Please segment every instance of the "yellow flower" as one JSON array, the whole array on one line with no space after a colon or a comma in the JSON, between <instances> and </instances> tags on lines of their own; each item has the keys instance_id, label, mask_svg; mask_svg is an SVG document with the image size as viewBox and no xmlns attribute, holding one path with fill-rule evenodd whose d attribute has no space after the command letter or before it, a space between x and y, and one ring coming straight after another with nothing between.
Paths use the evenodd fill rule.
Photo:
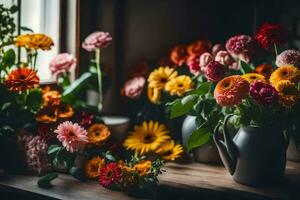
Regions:
<instances>
[{"instance_id":1,"label":"yellow flower","mask_svg":"<svg viewBox=\"0 0 300 200\"><path fill-rule=\"evenodd\" d=\"M125 188L129 188L135 186L138 182L138 175L137 175L135 170L132 168L125 165L120 167L122 167L122 177L120 181L120 184Z\"/></svg>"},{"instance_id":2,"label":"yellow flower","mask_svg":"<svg viewBox=\"0 0 300 200\"><path fill-rule=\"evenodd\" d=\"M130 134L124 142L124 144L123 144L126 148L134 151L138 154L142 155L155 150L164 142L170 139L169 132L166 127L165 125L161 124L158 122L148 121L150 122L144 121L142 125L139 125L134 127L134 131L130 133Z\"/></svg>"},{"instance_id":3,"label":"yellow flower","mask_svg":"<svg viewBox=\"0 0 300 200\"><path fill-rule=\"evenodd\" d=\"M259 81L266 82L266 80L264 76L260 74L256 73L248 73L241 76L250 83L250 84L255 81Z\"/></svg>"},{"instance_id":4,"label":"yellow flower","mask_svg":"<svg viewBox=\"0 0 300 200\"><path fill-rule=\"evenodd\" d=\"M58 118L62 119L66 119L70 118L74 115L74 111L72 107L66 104L59 104L61 105L57 106L58 114Z\"/></svg>"},{"instance_id":5,"label":"yellow flower","mask_svg":"<svg viewBox=\"0 0 300 200\"><path fill-rule=\"evenodd\" d=\"M90 178L94 179L98 177L100 173L100 171L105 164L105 160L101 157L99 156L97 156L92 158L88 161L87 162L85 168L85 172L88 178Z\"/></svg>"},{"instance_id":6,"label":"yellow flower","mask_svg":"<svg viewBox=\"0 0 300 200\"><path fill-rule=\"evenodd\" d=\"M294 105L299 99L300 95L300 91L297 88L291 81L287 80L281 80L283 81L279 81L276 85L276 90L278 91L279 95L279 100L282 105L286 107L290 107Z\"/></svg>"},{"instance_id":7,"label":"yellow flower","mask_svg":"<svg viewBox=\"0 0 300 200\"><path fill-rule=\"evenodd\" d=\"M168 67L160 67L152 72L151 73L148 78L149 86L149 87L159 89L161 90L165 88L165 84L170 80L171 80L177 76L177 73L174 68L171 68L167 66Z\"/></svg>"},{"instance_id":8,"label":"yellow flower","mask_svg":"<svg viewBox=\"0 0 300 200\"><path fill-rule=\"evenodd\" d=\"M175 78L174 78L168 82L167 83L165 87L165 90L169 92L172 96L174 95L181 96L186 92L192 89L193 88L193 84L192 80L189 76L183 75L182 75Z\"/></svg>"},{"instance_id":9,"label":"yellow flower","mask_svg":"<svg viewBox=\"0 0 300 200\"><path fill-rule=\"evenodd\" d=\"M182 146L178 144L175 144L174 140L170 140L162 144L155 152L160 155L165 160L171 160L173 161L181 156L183 152L184 151Z\"/></svg>"},{"instance_id":10,"label":"yellow flower","mask_svg":"<svg viewBox=\"0 0 300 200\"><path fill-rule=\"evenodd\" d=\"M293 66L289 65L285 66L282 66L280 67L272 73L270 79L270 83L275 87L278 82L282 80L288 80L292 82L292 83L296 83L300 81L300 70Z\"/></svg>"},{"instance_id":11,"label":"yellow flower","mask_svg":"<svg viewBox=\"0 0 300 200\"><path fill-rule=\"evenodd\" d=\"M23 47L27 49L36 49L49 50L52 48L50 47L54 45L52 38L44 34L28 34L24 35L19 35L16 39L16 43L15 41L16 46L21 47Z\"/></svg>"},{"instance_id":12,"label":"yellow flower","mask_svg":"<svg viewBox=\"0 0 300 200\"><path fill-rule=\"evenodd\" d=\"M150 169L152 164L151 161L147 160L146 160L139 162L140 163L134 165L133 168L135 170L139 173L139 175L143 176L147 175Z\"/></svg>"},{"instance_id":13,"label":"yellow flower","mask_svg":"<svg viewBox=\"0 0 300 200\"><path fill-rule=\"evenodd\" d=\"M148 98L151 103L158 104L160 100L161 94L161 93L160 89L154 88L152 88L148 86L147 93Z\"/></svg>"},{"instance_id":14,"label":"yellow flower","mask_svg":"<svg viewBox=\"0 0 300 200\"><path fill-rule=\"evenodd\" d=\"M102 144L107 141L108 138L110 137L111 133L108 127L103 124L93 124L88 130L88 137L89 143L94 144L98 144L96 145Z\"/></svg>"}]
</instances>

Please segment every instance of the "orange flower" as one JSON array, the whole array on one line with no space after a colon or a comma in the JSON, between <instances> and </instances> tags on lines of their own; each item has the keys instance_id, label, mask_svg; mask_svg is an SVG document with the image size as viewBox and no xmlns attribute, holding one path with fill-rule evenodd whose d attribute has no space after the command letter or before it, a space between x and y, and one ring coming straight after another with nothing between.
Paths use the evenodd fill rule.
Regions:
<instances>
[{"instance_id":1,"label":"orange flower","mask_svg":"<svg viewBox=\"0 0 300 200\"><path fill-rule=\"evenodd\" d=\"M172 62L178 66L180 66L185 63L188 57L187 50L185 46L183 45L178 45L176 46L172 49L170 57Z\"/></svg>"},{"instance_id":2,"label":"orange flower","mask_svg":"<svg viewBox=\"0 0 300 200\"><path fill-rule=\"evenodd\" d=\"M276 87L277 83L282 80L288 80L292 82L293 83L298 83L300 80L300 70L295 67L291 65L285 65L287 66L282 66L280 67L272 73L269 80L271 84L275 87Z\"/></svg>"},{"instance_id":3,"label":"orange flower","mask_svg":"<svg viewBox=\"0 0 300 200\"><path fill-rule=\"evenodd\" d=\"M102 144L110 137L111 133L109 129L106 125L102 124L93 124L88 130L88 139L89 143L98 145L101 144Z\"/></svg>"},{"instance_id":4,"label":"orange flower","mask_svg":"<svg viewBox=\"0 0 300 200\"><path fill-rule=\"evenodd\" d=\"M53 105L51 106L55 105L59 105L61 101L61 96L59 92L55 90L51 90L49 86L47 86L47 88L46 86L42 92L44 94L42 95L44 104L44 106Z\"/></svg>"},{"instance_id":5,"label":"orange flower","mask_svg":"<svg viewBox=\"0 0 300 200\"><path fill-rule=\"evenodd\" d=\"M147 160L143 160L145 161L141 161L140 163L134 165L133 168L142 176L143 176L147 175L150 169L152 164L151 161Z\"/></svg>"},{"instance_id":6,"label":"orange flower","mask_svg":"<svg viewBox=\"0 0 300 200\"><path fill-rule=\"evenodd\" d=\"M33 89L35 86L39 84L39 78L35 70L27 68L19 68L10 72L5 81L6 86L8 87L10 91L17 92L24 91L29 89Z\"/></svg>"},{"instance_id":7,"label":"orange flower","mask_svg":"<svg viewBox=\"0 0 300 200\"><path fill-rule=\"evenodd\" d=\"M16 46L21 47L23 47L27 49L35 49L50 50L51 48L54 44L52 39L48 36L44 34L28 34L24 35L19 35L16 39L16 43L15 41Z\"/></svg>"},{"instance_id":8,"label":"orange flower","mask_svg":"<svg viewBox=\"0 0 300 200\"><path fill-rule=\"evenodd\" d=\"M69 118L73 116L74 115L74 111L72 107L66 104L61 104L57 107L58 113L58 118L63 119Z\"/></svg>"},{"instance_id":9,"label":"orange flower","mask_svg":"<svg viewBox=\"0 0 300 200\"><path fill-rule=\"evenodd\" d=\"M207 52L211 49L212 45L211 42L210 42L206 40L198 40L194 42L189 45L188 44L187 51L190 56L202 54L202 53Z\"/></svg>"},{"instance_id":10,"label":"orange flower","mask_svg":"<svg viewBox=\"0 0 300 200\"><path fill-rule=\"evenodd\" d=\"M37 113L36 118L36 119L38 122L47 123L55 123L58 119L58 112L57 108L56 108L52 106L47 106L43 108Z\"/></svg>"},{"instance_id":11,"label":"orange flower","mask_svg":"<svg viewBox=\"0 0 300 200\"><path fill-rule=\"evenodd\" d=\"M266 79L269 79L270 76L274 70L274 69L271 65L267 64L262 64L258 66L257 66L255 70L255 72L262 75L266 77Z\"/></svg>"},{"instance_id":12,"label":"orange flower","mask_svg":"<svg viewBox=\"0 0 300 200\"><path fill-rule=\"evenodd\" d=\"M237 105L247 96L249 89L249 83L245 79L238 75L235 75L227 77L218 82L214 91L214 96L218 104L219 104L223 106L233 106Z\"/></svg>"},{"instance_id":13,"label":"orange flower","mask_svg":"<svg viewBox=\"0 0 300 200\"><path fill-rule=\"evenodd\" d=\"M279 95L279 100L282 105L289 108L290 107L291 107L299 100L300 96L300 92L296 86L291 81L287 80L280 80L276 85L276 90L278 91Z\"/></svg>"}]
</instances>

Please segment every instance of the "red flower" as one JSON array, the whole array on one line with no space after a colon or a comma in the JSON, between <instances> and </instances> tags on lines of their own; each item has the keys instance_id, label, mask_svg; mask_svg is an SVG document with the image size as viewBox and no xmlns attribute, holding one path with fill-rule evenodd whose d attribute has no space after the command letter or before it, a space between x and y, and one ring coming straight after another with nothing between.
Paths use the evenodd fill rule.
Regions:
<instances>
[{"instance_id":1,"label":"red flower","mask_svg":"<svg viewBox=\"0 0 300 200\"><path fill-rule=\"evenodd\" d=\"M86 112L81 112L78 117L78 124L81 126L86 128L92 124L95 117L94 115Z\"/></svg>"},{"instance_id":2,"label":"red flower","mask_svg":"<svg viewBox=\"0 0 300 200\"><path fill-rule=\"evenodd\" d=\"M182 65L187 61L188 55L186 46L182 45L178 45L174 47L171 52L170 58L173 63L178 66L181 66Z\"/></svg>"},{"instance_id":3,"label":"red flower","mask_svg":"<svg viewBox=\"0 0 300 200\"><path fill-rule=\"evenodd\" d=\"M264 83L260 81L254 81L250 86L249 94L258 104L266 106L272 105L278 101L278 93L274 87L268 84Z\"/></svg>"},{"instance_id":4,"label":"red flower","mask_svg":"<svg viewBox=\"0 0 300 200\"><path fill-rule=\"evenodd\" d=\"M199 54L195 54L195 55L190 56L187 61L187 64L189 68L190 73L192 73L194 75L198 75L201 71L200 65L199 64L199 60L200 56Z\"/></svg>"},{"instance_id":5,"label":"red flower","mask_svg":"<svg viewBox=\"0 0 300 200\"><path fill-rule=\"evenodd\" d=\"M225 76L228 71L228 69L223 65L216 61L212 61L210 62L209 62L206 68L205 74L207 79L213 82L217 82L225 77Z\"/></svg>"},{"instance_id":6,"label":"red flower","mask_svg":"<svg viewBox=\"0 0 300 200\"><path fill-rule=\"evenodd\" d=\"M109 187L120 180L122 176L122 171L118 163L109 163L101 169L99 177L99 183L104 187Z\"/></svg>"},{"instance_id":7,"label":"red flower","mask_svg":"<svg viewBox=\"0 0 300 200\"><path fill-rule=\"evenodd\" d=\"M37 135L39 136L46 141L48 141L54 138L56 138L57 134L54 133L55 128L56 127L52 125L54 124L39 124L37 128Z\"/></svg>"},{"instance_id":8,"label":"red flower","mask_svg":"<svg viewBox=\"0 0 300 200\"><path fill-rule=\"evenodd\" d=\"M255 39L260 43L263 48L268 49L271 45L278 44L283 44L287 42L287 33L286 31L281 25L272 23L265 23L260 27L256 33Z\"/></svg>"}]
</instances>

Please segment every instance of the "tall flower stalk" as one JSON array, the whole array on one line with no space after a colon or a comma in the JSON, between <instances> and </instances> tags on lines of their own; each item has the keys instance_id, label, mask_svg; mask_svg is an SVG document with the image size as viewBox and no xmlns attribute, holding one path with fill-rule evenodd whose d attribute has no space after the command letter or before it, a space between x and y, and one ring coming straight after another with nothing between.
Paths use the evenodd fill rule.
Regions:
<instances>
[{"instance_id":1,"label":"tall flower stalk","mask_svg":"<svg viewBox=\"0 0 300 200\"><path fill-rule=\"evenodd\" d=\"M98 107L99 112L101 112L103 107L103 99L102 82L102 73L100 64L101 54L101 49L99 48L97 48L95 52L95 60L97 71L98 87L99 96Z\"/></svg>"}]
</instances>

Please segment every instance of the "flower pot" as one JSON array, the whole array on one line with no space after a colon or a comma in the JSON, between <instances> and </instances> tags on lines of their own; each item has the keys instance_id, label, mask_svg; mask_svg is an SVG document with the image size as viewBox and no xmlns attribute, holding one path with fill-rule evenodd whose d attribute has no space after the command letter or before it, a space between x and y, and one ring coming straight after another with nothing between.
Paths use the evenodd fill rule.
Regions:
<instances>
[{"instance_id":1,"label":"flower pot","mask_svg":"<svg viewBox=\"0 0 300 200\"><path fill-rule=\"evenodd\" d=\"M290 139L287 151L287 159L291 161L300 162L300 157L299 144L295 139L293 136L291 137L290 138Z\"/></svg>"},{"instance_id":2,"label":"flower pot","mask_svg":"<svg viewBox=\"0 0 300 200\"><path fill-rule=\"evenodd\" d=\"M104 122L109 128L111 132L112 136L114 140L118 144L122 144L124 140L128 133L129 125L129 118L121 116L104 116L102 118Z\"/></svg>"},{"instance_id":3,"label":"flower pot","mask_svg":"<svg viewBox=\"0 0 300 200\"><path fill-rule=\"evenodd\" d=\"M193 149L191 154L195 161L203 163L214 163L216 164L221 162L218 152L218 151L215 145L212 141L210 141L200 147ZM184 121L182 127L182 142L185 150L187 151L187 146L188 140L190 136L196 129L196 121L195 123L196 117L194 116L187 116Z\"/></svg>"}]
</instances>

